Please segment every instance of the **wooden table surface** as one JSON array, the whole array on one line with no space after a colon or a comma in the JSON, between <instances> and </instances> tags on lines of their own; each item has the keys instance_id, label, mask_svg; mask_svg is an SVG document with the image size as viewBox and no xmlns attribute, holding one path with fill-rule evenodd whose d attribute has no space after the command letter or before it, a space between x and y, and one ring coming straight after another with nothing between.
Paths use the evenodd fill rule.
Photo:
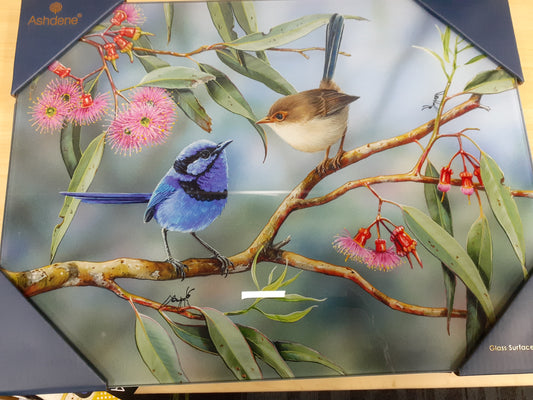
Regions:
<instances>
[{"instance_id":1,"label":"wooden table surface","mask_svg":"<svg viewBox=\"0 0 533 400\"><path fill-rule=\"evenodd\" d=\"M230 392L253 391L336 390L391 388L469 387L486 386L533 385L533 374L463 377L458 377L451 373L432 373L407 375L322 379L305 379L294 381L279 381L190 385L186 385L187 392L218 391ZM0 69L2 78L0 82L0 208L2 216L6 189L15 99L10 95L11 89L14 56L21 0L3 0L0 5ZM531 144L533 141L533 25L531 21L533 14L533 0L509 0L525 81L519 88L526 127ZM161 391L173 392L186 388L174 386L165 388L160 386L153 388L146 388L140 392Z\"/></svg>"}]
</instances>

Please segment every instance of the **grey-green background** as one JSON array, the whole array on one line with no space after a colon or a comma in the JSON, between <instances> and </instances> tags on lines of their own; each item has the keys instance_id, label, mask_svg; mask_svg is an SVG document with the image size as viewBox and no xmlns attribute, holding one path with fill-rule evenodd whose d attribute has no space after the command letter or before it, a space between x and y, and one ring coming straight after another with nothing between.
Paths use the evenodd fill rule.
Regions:
<instances>
[{"instance_id":1,"label":"grey-green background","mask_svg":"<svg viewBox=\"0 0 533 400\"><path fill-rule=\"evenodd\" d=\"M432 104L434 94L444 88L445 79L436 60L413 45L423 46L440 52L441 44L437 26L444 27L412 1L361 0L299 1L255 1L259 29L266 32L273 26L307 14L336 12L365 17L369 21L346 20L342 50L352 55L339 58L335 79L345 92L361 97L352 104L345 149L404 133L435 117L435 110L422 110L422 105ZM445 371L455 368L465 355L465 321L453 319L449 336L444 318L417 317L390 310L349 281L305 272L286 290L317 298L328 298L300 322L289 324L273 322L254 312L234 320L256 327L274 340L293 340L313 347L352 374L366 374L421 371ZM150 192L184 146L198 138L235 141L227 150L230 176L228 205L220 217L201 236L229 257L248 246L285 196L321 160L324 155L299 153L268 131L268 155L265 161L260 137L247 121L222 109L211 100L202 86L194 90L214 122L212 134L204 132L181 113L166 144L125 157L107 148L90 191ZM51 235L63 198L57 193L67 188L69 179L60 157L58 135L38 134L29 121L28 109L54 75L47 71L18 95L2 247L2 266L13 271L31 269L48 264ZM358 189L329 204L293 213L280 231L278 239L293 237L287 248L310 257L353 267L379 290L402 301L424 306L443 307L445 300L441 266L419 245L425 268L410 268L408 263L387 274L344 259L330 244L345 227L354 233L374 220L377 202L367 189ZM142 362L134 343L134 316L129 303L102 289L72 287L36 296L32 300L112 385L141 385L158 383ZM57 253L56 261L79 260L102 261L118 257L165 258L157 223L143 224L144 205L114 206L82 205ZM453 133L466 128L480 128L469 135L498 162L505 174L505 183L514 188L532 189L530 156L516 90L482 98L489 111L479 109L442 127L443 132ZM226 311L241 309L250 303L240 299L242 290L255 290L249 272L222 277L214 276L167 282L119 281L127 290L162 302L169 294L184 295L186 287L194 287L190 303ZM177 3L171 43L167 45L163 6L155 3L140 6L147 18L141 29L155 34L152 47L182 52L220 41L204 3ZM414 144L367 159L324 180L311 195L324 194L346 181L372 175L408 171L421 152ZM521 281L521 270L508 243L492 216L495 271L490 295L499 311ZM322 73L323 52L309 52L309 60L295 53L268 52L270 62L298 91L317 87ZM176 340L183 368L191 381L202 382L234 379L219 358L201 353ZM279 95L264 86L239 75L224 66L212 52L194 57L227 72L260 119ZM451 190L455 235L463 244L469 227L478 215L477 200L468 201L456 188ZM424 209L423 187L416 184L392 184L375 187L383 197ZM99 66L94 49L80 43L60 59L80 76ZM170 233L172 251L178 258L199 257L207 254L188 234ZM118 89L135 85L144 75L143 67L122 57L117 64L120 72L113 75ZM459 70L450 93L459 92L477 72L496 67L490 60L485 60ZM439 170L457 149L454 139L440 141L429 157ZM290 364L298 377L330 375L334 372L316 364ZM532 201L518 198L528 243L531 239ZM287 47L323 46L325 29L320 29ZM83 129L84 145L104 130L110 119ZM384 214L399 225L402 217L396 208L387 206ZM465 308L465 290L459 283L456 299L457 308ZM264 281L274 266L260 263L260 278ZM165 58L172 64L194 67L187 59ZM263 366L265 378L278 377L269 367ZM476 54L474 50L464 54L463 63ZM140 309L146 314L158 317L153 310ZM290 311L271 306L270 312ZM298 273L290 268L289 277Z\"/></svg>"}]
</instances>

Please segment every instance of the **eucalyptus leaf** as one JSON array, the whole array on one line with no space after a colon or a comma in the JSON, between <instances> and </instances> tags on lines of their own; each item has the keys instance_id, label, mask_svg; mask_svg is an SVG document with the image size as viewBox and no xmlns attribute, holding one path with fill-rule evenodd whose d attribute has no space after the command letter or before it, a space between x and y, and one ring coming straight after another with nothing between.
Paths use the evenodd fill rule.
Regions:
<instances>
[{"instance_id":1,"label":"eucalyptus leaf","mask_svg":"<svg viewBox=\"0 0 533 400\"><path fill-rule=\"evenodd\" d=\"M161 383L186 383L188 380L183 371L180 363L177 351L172 340L168 334L159 323L152 318L143 314L136 313L135 339L138 350L143 360L156 379Z\"/></svg>"},{"instance_id":2,"label":"eucalyptus leaf","mask_svg":"<svg viewBox=\"0 0 533 400\"><path fill-rule=\"evenodd\" d=\"M446 77L449 79L449 75L446 69L445 61L434 51L430 49L420 46L412 46L415 48L422 50L426 52L435 58L439 63Z\"/></svg>"},{"instance_id":3,"label":"eucalyptus leaf","mask_svg":"<svg viewBox=\"0 0 533 400\"><path fill-rule=\"evenodd\" d=\"M147 73L136 86L152 86L170 89L188 89L193 88L201 84L205 84L215 79L215 76L195 69L181 66L169 66L155 69Z\"/></svg>"},{"instance_id":4,"label":"eucalyptus leaf","mask_svg":"<svg viewBox=\"0 0 533 400\"><path fill-rule=\"evenodd\" d=\"M490 287L493 263L492 262L492 241L489 224L487 218L482 214L473 224L470 229L467 236L467 252L476 265L486 286ZM485 329L487 322L486 317L482 311L478 301L471 293L467 293L467 315L466 326L467 354L472 351Z\"/></svg>"},{"instance_id":5,"label":"eucalyptus leaf","mask_svg":"<svg viewBox=\"0 0 533 400\"><path fill-rule=\"evenodd\" d=\"M268 33L258 32L241 37L231 42L226 43L227 46L235 49L247 51L261 51L282 46L305 36L311 32L328 23L332 14L312 14L287 22L283 23L272 28ZM364 20L364 18L353 16L345 16L344 19L351 19Z\"/></svg>"},{"instance_id":6,"label":"eucalyptus leaf","mask_svg":"<svg viewBox=\"0 0 533 400\"><path fill-rule=\"evenodd\" d=\"M207 64L199 64L201 69L207 74L215 77L215 79L207 82L206 85L208 92L212 99L218 104L229 111L244 117L252 124L260 136L264 147L266 158L267 146L267 140L266 135L263 129L260 125L256 124L257 118L254 114L251 108L235 85L233 83L226 75L217 69Z\"/></svg>"},{"instance_id":7,"label":"eucalyptus leaf","mask_svg":"<svg viewBox=\"0 0 533 400\"><path fill-rule=\"evenodd\" d=\"M342 375L346 375L346 372L341 367L325 357L315 350L300 343L283 341L273 342L284 360L296 362L308 362L317 363L327 367Z\"/></svg>"},{"instance_id":8,"label":"eucalyptus leaf","mask_svg":"<svg viewBox=\"0 0 533 400\"><path fill-rule=\"evenodd\" d=\"M286 314L278 314L268 313L256 307L253 308L258 311L269 319L280 322L289 323L297 322L306 316L317 305L306 308L308 309L293 312Z\"/></svg>"},{"instance_id":9,"label":"eucalyptus leaf","mask_svg":"<svg viewBox=\"0 0 533 400\"><path fill-rule=\"evenodd\" d=\"M61 129L60 138L60 150L64 164L71 179L72 177L81 157L82 153L80 146L80 142L81 126L73 123L69 123Z\"/></svg>"},{"instance_id":10,"label":"eucalyptus leaf","mask_svg":"<svg viewBox=\"0 0 533 400\"><path fill-rule=\"evenodd\" d=\"M469 65L486 58L486 55L484 54L480 54L478 55L473 57L465 63L465 65Z\"/></svg>"},{"instance_id":11,"label":"eucalyptus leaf","mask_svg":"<svg viewBox=\"0 0 533 400\"><path fill-rule=\"evenodd\" d=\"M87 147L83 153L74 172L68 187L68 192L85 192L91 184L102 158L105 144L105 132L95 138ZM54 227L52 235L50 261L52 262L55 257L58 247L73 219L81 200L67 196L64 200L63 205L59 213L59 217L63 220Z\"/></svg>"},{"instance_id":12,"label":"eucalyptus leaf","mask_svg":"<svg viewBox=\"0 0 533 400\"><path fill-rule=\"evenodd\" d=\"M436 184L424 184L424 191L426 203L431 218L451 235L453 235L453 228L451 210L447 193L443 193L439 191ZM445 289L447 314L447 329L449 335L450 333L451 313L452 313L455 297L456 281L454 273L447 268L444 264L442 264L443 274L443 281ZM431 162L428 162L425 171L425 175L437 178L440 175Z\"/></svg>"},{"instance_id":13,"label":"eucalyptus leaf","mask_svg":"<svg viewBox=\"0 0 533 400\"><path fill-rule=\"evenodd\" d=\"M209 332L206 325L195 325L181 324L170 319L166 315L162 314L164 318L167 322L175 335L184 342L196 349L211 354L218 355L218 352L210 337Z\"/></svg>"},{"instance_id":14,"label":"eucalyptus leaf","mask_svg":"<svg viewBox=\"0 0 533 400\"><path fill-rule=\"evenodd\" d=\"M233 11L230 2L206 2L213 23L219 34L221 38L224 42L230 42L238 38L237 34L234 30L234 20Z\"/></svg>"},{"instance_id":15,"label":"eucalyptus leaf","mask_svg":"<svg viewBox=\"0 0 533 400\"><path fill-rule=\"evenodd\" d=\"M238 380L261 379L262 375L260 369L246 340L243 336L238 327L225 315L219 311L212 308L201 307L192 307L201 312L205 318L210 337L218 352L230 370Z\"/></svg>"},{"instance_id":16,"label":"eucalyptus leaf","mask_svg":"<svg viewBox=\"0 0 533 400\"><path fill-rule=\"evenodd\" d=\"M283 78L279 72L274 69L266 62L259 58L253 56L247 53L242 53L242 59L244 59L244 64L239 60L234 57L232 53L226 50L220 50L216 52L220 60L235 71L244 76L262 83L274 91L283 95L289 95L297 92L295 88L287 81Z\"/></svg>"},{"instance_id":17,"label":"eucalyptus leaf","mask_svg":"<svg viewBox=\"0 0 533 400\"><path fill-rule=\"evenodd\" d=\"M489 224L486 216L482 215L472 224L467 237L467 252L477 267L486 286L489 288L491 283L493 266L493 251L492 238Z\"/></svg>"},{"instance_id":18,"label":"eucalyptus leaf","mask_svg":"<svg viewBox=\"0 0 533 400\"><path fill-rule=\"evenodd\" d=\"M167 27L167 43L170 43L171 39L172 30L174 15L175 10L174 9L174 4L170 2L167 2L163 4L166 25Z\"/></svg>"},{"instance_id":19,"label":"eucalyptus leaf","mask_svg":"<svg viewBox=\"0 0 533 400\"><path fill-rule=\"evenodd\" d=\"M198 99L190 89L169 89L169 92L177 105L184 113L190 119L206 132L211 132L212 120L204 108L200 103Z\"/></svg>"},{"instance_id":20,"label":"eucalyptus leaf","mask_svg":"<svg viewBox=\"0 0 533 400\"><path fill-rule=\"evenodd\" d=\"M512 75L501 69L494 69L496 70L485 71L478 74L469 82L465 85L464 91L475 94L494 94L499 93L516 88L516 80Z\"/></svg>"},{"instance_id":21,"label":"eucalyptus leaf","mask_svg":"<svg viewBox=\"0 0 533 400\"><path fill-rule=\"evenodd\" d=\"M494 308L486 287L475 265L467 253L459 243L444 229L423 212L413 207L407 206L402 206L404 221L422 245L434 256L447 266L453 273L459 277L470 291L476 296L483 308L490 322L495 321L495 315Z\"/></svg>"},{"instance_id":22,"label":"eucalyptus leaf","mask_svg":"<svg viewBox=\"0 0 533 400\"><path fill-rule=\"evenodd\" d=\"M254 33L258 31L257 24L257 20L254 3L253 1L232 1L231 4L233 11L235 17L239 25L244 31L246 34L250 34ZM263 61L268 64L268 59L264 50L256 52L257 57Z\"/></svg>"},{"instance_id":23,"label":"eucalyptus leaf","mask_svg":"<svg viewBox=\"0 0 533 400\"><path fill-rule=\"evenodd\" d=\"M525 279L528 274L525 265L525 245L522 221L515 201L508 187L503 184L503 173L496 162L487 153L481 152L480 164L481 176L487 197L493 213L505 232L511 244L514 251L520 262Z\"/></svg>"},{"instance_id":24,"label":"eucalyptus leaf","mask_svg":"<svg viewBox=\"0 0 533 400\"><path fill-rule=\"evenodd\" d=\"M261 332L254 328L242 325L237 326L245 338L255 356L258 357L271 367L283 378L294 378L295 376L285 361L279 353L275 345Z\"/></svg>"}]
</instances>

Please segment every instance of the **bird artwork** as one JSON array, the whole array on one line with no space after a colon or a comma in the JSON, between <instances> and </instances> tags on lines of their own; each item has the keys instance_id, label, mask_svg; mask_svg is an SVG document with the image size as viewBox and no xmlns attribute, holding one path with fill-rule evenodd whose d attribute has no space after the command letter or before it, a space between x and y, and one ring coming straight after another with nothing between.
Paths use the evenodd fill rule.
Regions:
<instances>
[{"instance_id":1,"label":"bird artwork","mask_svg":"<svg viewBox=\"0 0 533 400\"><path fill-rule=\"evenodd\" d=\"M231 261L199 237L196 233L208 227L222 212L227 202L228 170L225 148L233 141L224 141L217 144L208 140L199 140L190 144L181 151L172 166L161 180L152 193L94 193L62 192L63 195L74 197L86 203L99 204L119 204L148 203L144 216L144 222L148 222L154 219L162 228L163 243L167 257L167 261L173 264L183 279L188 268L185 264L173 257L168 244L167 235L168 231L173 231L189 233L219 260L223 274L227 275Z\"/></svg>"},{"instance_id":2,"label":"bird artwork","mask_svg":"<svg viewBox=\"0 0 533 400\"><path fill-rule=\"evenodd\" d=\"M326 30L325 57L323 76L318 89L307 90L280 98L271 107L267 116L255 123L268 125L285 141L295 149L304 152L311 152L326 151L324 160L317 166L318 172L325 173L331 146L340 140L339 148L334 160L334 166L338 167L343 153L343 145L347 127L349 104L360 97L343 93L333 79L344 27L344 16L337 14L332 14Z\"/></svg>"}]
</instances>

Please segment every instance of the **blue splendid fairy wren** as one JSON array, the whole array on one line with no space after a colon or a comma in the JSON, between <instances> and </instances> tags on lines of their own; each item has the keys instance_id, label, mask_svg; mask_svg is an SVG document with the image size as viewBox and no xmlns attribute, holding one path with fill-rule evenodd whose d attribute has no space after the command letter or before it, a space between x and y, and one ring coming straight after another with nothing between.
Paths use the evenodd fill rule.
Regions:
<instances>
[{"instance_id":1,"label":"blue splendid fairy wren","mask_svg":"<svg viewBox=\"0 0 533 400\"><path fill-rule=\"evenodd\" d=\"M185 278L185 270L189 268L183 263L172 257L167 240L167 231L189 232L196 239L220 261L223 274L227 274L231 261L222 255L215 249L198 237L196 233L206 228L220 215L226 204L227 200L228 170L225 149L232 141L228 140L217 144L207 140L198 140L184 148L177 157L173 165L161 180L152 193L84 193L62 192L62 194L77 198L87 203L106 204L117 204L148 203L144 216L144 223L154 219L161 225L163 240L167 257L167 261L173 264L181 277Z\"/></svg>"},{"instance_id":2,"label":"blue splendid fairy wren","mask_svg":"<svg viewBox=\"0 0 533 400\"><path fill-rule=\"evenodd\" d=\"M318 89L307 90L280 98L271 107L267 116L255 123L262 124L267 124L285 141L295 149L305 152L315 152L326 150L325 158L317 168L321 172L325 172L325 165L328 160L330 147L337 141L341 140L337 154L334 159L334 165L339 166L343 152L343 144L347 126L349 104L360 97L342 93L333 78L343 32L344 22L343 15L333 14L327 26L326 33L325 58L323 76Z\"/></svg>"}]
</instances>

